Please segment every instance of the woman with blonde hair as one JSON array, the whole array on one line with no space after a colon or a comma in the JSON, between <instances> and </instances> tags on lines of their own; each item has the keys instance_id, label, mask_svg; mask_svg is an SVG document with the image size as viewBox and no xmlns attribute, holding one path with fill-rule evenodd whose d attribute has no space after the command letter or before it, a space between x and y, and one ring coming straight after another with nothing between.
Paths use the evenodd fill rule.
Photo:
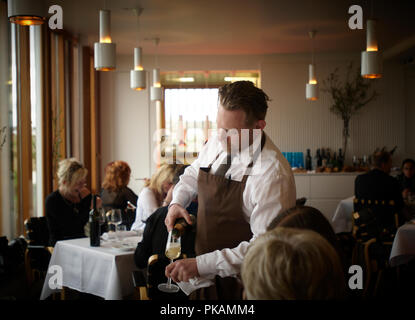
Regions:
<instances>
[{"instance_id":1,"label":"woman with blonde hair","mask_svg":"<svg viewBox=\"0 0 415 320\"><path fill-rule=\"evenodd\" d=\"M140 192L137 203L136 216L135 221L131 228L131 230L143 231L145 227L145 222L151 214L155 212L159 207L168 205L171 199L167 198L168 192L173 185L173 178L178 165L170 164L162 164L157 171L153 175L150 180L147 180L142 191Z\"/></svg>"},{"instance_id":2,"label":"woman with blonde hair","mask_svg":"<svg viewBox=\"0 0 415 320\"><path fill-rule=\"evenodd\" d=\"M241 274L246 297L250 300L333 300L345 298L345 281L342 267L339 256L333 247L328 241L315 231L278 227L263 234L251 243L242 265Z\"/></svg>"},{"instance_id":3,"label":"woman with blonde hair","mask_svg":"<svg viewBox=\"0 0 415 320\"><path fill-rule=\"evenodd\" d=\"M57 174L58 182L58 189L47 196L45 205L46 209L46 215L49 231L49 240L51 245L54 246L56 241L84 237L84 227L88 220L91 203L91 195L86 186L86 178L88 171L83 165L74 158L66 159L59 162Z\"/></svg>"}]
</instances>

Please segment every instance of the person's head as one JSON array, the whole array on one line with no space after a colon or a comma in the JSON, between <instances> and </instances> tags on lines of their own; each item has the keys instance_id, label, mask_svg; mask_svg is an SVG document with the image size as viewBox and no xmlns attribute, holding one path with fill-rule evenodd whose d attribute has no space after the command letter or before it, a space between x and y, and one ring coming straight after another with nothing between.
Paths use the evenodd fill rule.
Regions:
<instances>
[{"instance_id":1,"label":"person's head","mask_svg":"<svg viewBox=\"0 0 415 320\"><path fill-rule=\"evenodd\" d=\"M412 159L405 159L402 164L402 171L405 177L409 179L415 176L415 161Z\"/></svg>"},{"instance_id":2,"label":"person's head","mask_svg":"<svg viewBox=\"0 0 415 320\"><path fill-rule=\"evenodd\" d=\"M173 186L177 184L180 180L180 176L184 173L185 169L190 165L185 165L179 164L175 166L177 167L176 168L175 173L173 177L172 182Z\"/></svg>"},{"instance_id":3,"label":"person's head","mask_svg":"<svg viewBox=\"0 0 415 320\"><path fill-rule=\"evenodd\" d=\"M314 231L318 233L324 237L338 252L339 250L339 245L334 231L330 223L322 213L317 209L312 207L306 206L297 206L280 213L279 213L277 217L271 222L267 229L267 230L271 230L277 227L286 227L300 229L306 229Z\"/></svg>"},{"instance_id":4,"label":"person's head","mask_svg":"<svg viewBox=\"0 0 415 320\"><path fill-rule=\"evenodd\" d=\"M389 174L392 167L392 158L390 153L386 151L375 152L373 159L375 168L376 168L388 174Z\"/></svg>"},{"instance_id":5,"label":"person's head","mask_svg":"<svg viewBox=\"0 0 415 320\"><path fill-rule=\"evenodd\" d=\"M77 193L86 185L86 178L88 171L83 165L74 158L68 158L60 161L58 165L57 175L59 188L62 192L66 194Z\"/></svg>"},{"instance_id":6,"label":"person's head","mask_svg":"<svg viewBox=\"0 0 415 320\"><path fill-rule=\"evenodd\" d=\"M264 92L264 91L254 86L253 82L247 81L239 81L222 86L219 90L219 104L217 116L217 127L221 135L232 132L239 134L239 145L241 145L241 129L249 129L249 135L251 141L252 139L252 129L264 129L266 125L265 119L268 106L269 97ZM230 141L231 137L227 137L227 140Z\"/></svg>"},{"instance_id":7,"label":"person's head","mask_svg":"<svg viewBox=\"0 0 415 320\"><path fill-rule=\"evenodd\" d=\"M130 180L131 170L127 162L121 161L115 161L108 164L105 169L105 177L101 187L110 191L116 191L122 188L127 186Z\"/></svg>"},{"instance_id":8,"label":"person's head","mask_svg":"<svg viewBox=\"0 0 415 320\"><path fill-rule=\"evenodd\" d=\"M313 231L279 227L262 234L250 244L242 265L241 274L245 292L247 299L254 300L312 300L343 299L345 292L345 283L343 271L338 255L332 246L320 235Z\"/></svg>"},{"instance_id":9,"label":"person's head","mask_svg":"<svg viewBox=\"0 0 415 320\"><path fill-rule=\"evenodd\" d=\"M157 193L158 197L161 198L166 194L172 185L173 176L174 176L177 165L173 164L162 164L145 185L147 187L148 187Z\"/></svg>"}]
</instances>

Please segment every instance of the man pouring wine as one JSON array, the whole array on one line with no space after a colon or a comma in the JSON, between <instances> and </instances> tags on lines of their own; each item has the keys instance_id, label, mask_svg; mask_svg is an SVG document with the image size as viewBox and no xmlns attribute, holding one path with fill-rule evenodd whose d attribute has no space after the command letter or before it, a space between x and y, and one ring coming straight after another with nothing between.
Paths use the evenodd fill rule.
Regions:
<instances>
[{"instance_id":1,"label":"man pouring wine","mask_svg":"<svg viewBox=\"0 0 415 320\"><path fill-rule=\"evenodd\" d=\"M176 219L183 217L191 225L190 216L185 209L197 194L199 205L197 217L196 250L197 257L179 260L166 267L166 276L177 282L193 279L207 279L211 281L211 286L197 291L195 299L242 299L242 287L237 277L250 241L266 231L268 224L281 212L295 206L296 195L294 178L289 164L268 136L264 133L268 96L261 90L248 81L238 81L219 88L219 98L217 120L218 135L210 139L202 149L197 159L185 171L173 192L173 196L165 222L167 229L171 230Z\"/></svg>"}]
</instances>

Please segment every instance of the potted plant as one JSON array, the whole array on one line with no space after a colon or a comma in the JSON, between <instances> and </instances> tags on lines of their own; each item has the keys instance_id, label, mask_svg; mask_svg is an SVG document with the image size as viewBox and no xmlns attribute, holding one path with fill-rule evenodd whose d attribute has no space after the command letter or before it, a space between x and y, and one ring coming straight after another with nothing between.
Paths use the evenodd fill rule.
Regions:
<instances>
[{"instance_id":1,"label":"potted plant","mask_svg":"<svg viewBox=\"0 0 415 320\"><path fill-rule=\"evenodd\" d=\"M380 95L374 90L369 94L373 82L370 80L362 78L359 68L353 72L353 63L350 63L347 68L346 78L344 82L339 81L338 67L323 81L322 91L331 94L333 102L329 110L341 118L343 122L343 156L346 157L347 147L350 134L350 122L353 115L357 114L360 109Z\"/></svg>"}]
</instances>

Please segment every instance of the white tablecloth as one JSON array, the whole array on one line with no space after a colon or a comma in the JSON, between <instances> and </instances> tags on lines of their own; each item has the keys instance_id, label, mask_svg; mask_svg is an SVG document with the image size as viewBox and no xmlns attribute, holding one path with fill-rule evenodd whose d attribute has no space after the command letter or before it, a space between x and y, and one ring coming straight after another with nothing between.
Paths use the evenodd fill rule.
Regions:
<instances>
[{"instance_id":1,"label":"white tablecloth","mask_svg":"<svg viewBox=\"0 0 415 320\"><path fill-rule=\"evenodd\" d=\"M124 251L120 249L111 248L114 243L107 241L101 241L101 247L90 247L90 238L82 238L72 240L58 241L55 246L49 265L49 269L56 264L62 268L62 286L70 288L82 292L91 294L102 297L107 300L119 300L128 295L132 294L134 289L132 278L132 271L137 269L134 262L134 250ZM40 299L45 299L51 294L60 290L51 290L48 279L56 273L47 273ZM139 237L131 237L124 239L125 242L137 244L142 239Z\"/></svg>"},{"instance_id":2,"label":"white tablecloth","mask_svg":"<svg viewBox=\"0 0 415 320\"><path fill-rule=\"evenodd\" d=\"M352 220L353 206L353 202L354 196L352 196L348 198L340 201L337 207L333 217L332 220L332 225L335 232L336 233L347 232L351 232L352 230Z\"/></svg>"},{"instance_id":3,"label":"white tablecloth","mask_svg":"<svg viewBox=\"0 0 415 320\"><path fill-rule=\"evenodd\" d=\"M393 244L390 257L390 266L397 266L403 264L405 264L411 260L415 258L415 221L413 220L405 224L398 228Z\"/></svg>"}]
</instances>

